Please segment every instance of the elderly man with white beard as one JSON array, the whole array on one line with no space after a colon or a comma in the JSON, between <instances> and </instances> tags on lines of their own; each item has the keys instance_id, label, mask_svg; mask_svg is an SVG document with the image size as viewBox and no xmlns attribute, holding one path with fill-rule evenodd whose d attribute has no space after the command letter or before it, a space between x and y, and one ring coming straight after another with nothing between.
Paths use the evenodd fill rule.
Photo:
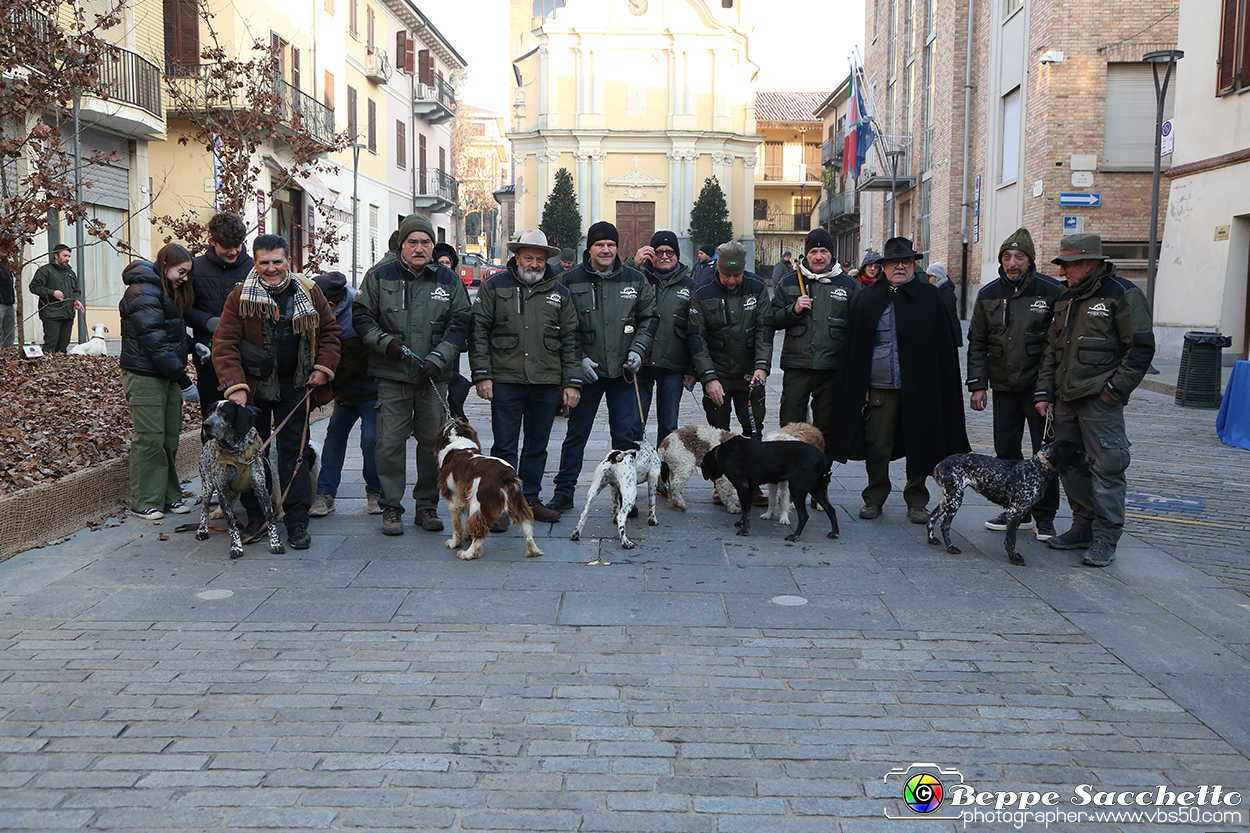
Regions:
<instances>
[{"instance_id":1,"label":"elderly man with white beard","mask_svg":"<svg viewBox=\"0 0 1250 833\"><path fill-rule=\"evenodd\" d=\"M491 402L493 442L490 454L517 468L524 485L524 493L537 521L549 523L560 520L560 513L547 507L539 498L549 439L558 404L573 408L580 402L581 364L576 336L577 316L568 287L557 281L558 272L547 262L561 253L560 249L548 245L544 232L528 229L506 247L512 254L505 271L482 281L472 312L474 337L470 357L471 372L478 396ZM518 467L518 441L523 428L525 436ZM502 531L508 524L504 516L492 531Z\"/></svg>"}]
</instances>

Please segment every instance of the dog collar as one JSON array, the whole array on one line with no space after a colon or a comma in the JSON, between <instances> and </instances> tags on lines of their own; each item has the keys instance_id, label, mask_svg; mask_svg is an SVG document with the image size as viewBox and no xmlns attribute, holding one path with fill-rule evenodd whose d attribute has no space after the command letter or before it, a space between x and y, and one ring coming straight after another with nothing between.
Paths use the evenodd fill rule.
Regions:
<instances>
[{"instance_id":1,"label":"dog collar","mask_svg":"<svg viewBox=\"0 0 1250 833\"><path fill-rule=\"evenodd\" d=\"M1046 467L1052 471L1057 472L1057 468L1045 457L1044 457L1039 450L1035 455L1038 460L1043 463Z\"/></svg>"}]
</instances>

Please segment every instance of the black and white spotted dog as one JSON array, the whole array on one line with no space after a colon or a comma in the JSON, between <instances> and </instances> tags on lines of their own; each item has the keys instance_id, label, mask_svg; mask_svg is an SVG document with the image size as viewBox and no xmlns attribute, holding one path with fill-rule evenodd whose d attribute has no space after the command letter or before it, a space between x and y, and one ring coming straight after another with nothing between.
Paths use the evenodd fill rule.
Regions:
<instances>
[{"instance_id":1,"label":"black and white spotted dog","mask_svg":"<svg viewBox=\"0 0 1250 833\"><path fill-rule=\"evenodd\" d=\"M928 544L941 545L933 530L939 518L942 535L948 553L959 554L961 550L951 544L949 532L952 522L962 503L965 490L970 487L1006 510L1007 522L1005 545L1010 563L1023 566L1026 562L1016 549L1017 530L1021 521L1043 495L1051 479L1073 468L1088 468L1092 463L1079 444L1070 440L1059 440L1042 447L1032 458L1017 461L1003 460L985 455L972 453L955 454L946 458L935 467L934 477L942 490L942 499L930 515L927 525Z\"/></svg>"},{"instance_id":2,"label":"black and white spotted dog","mask_svg":"<svg viewBox=\"0 0 1250 833\"><path fill-rule=\"evenodd\" d=\"M275 512L270 498L266 468L258 436L254 429L257 418L256 409L225 400L218 402L203 423L204 433L213 440L205 444L199 460L202 484L201 518L195 539L203 541L209 537L208 525L211 499L216 493L231 536L230 558L237 559L243 556L242 542L233 505L239 493L250 489L255 492L268 525L268 534L271 554L281 554L286 551L278 536Z\"/></svg>"},{"instance_id":3,"label":"black and white spotted dog","mask_svg":"<svg viewBox=\"0 0 1250 833\"><path fill-rule=\"evenodd\" d=\"M623 549L633 549L636 545L626 536L625 525L629 511L634 505L637 495L638 486L645 482L648 486L649 508L647 521L650 526L659 525L656 512L657 490L661 466L655 447L644 441L639 446L610 451L608 455L596 468L578 524L570 539L577 542L587 519L591 503L598 493L609 486L611 490L613 512Z\"/></svg>"}]
</instances>

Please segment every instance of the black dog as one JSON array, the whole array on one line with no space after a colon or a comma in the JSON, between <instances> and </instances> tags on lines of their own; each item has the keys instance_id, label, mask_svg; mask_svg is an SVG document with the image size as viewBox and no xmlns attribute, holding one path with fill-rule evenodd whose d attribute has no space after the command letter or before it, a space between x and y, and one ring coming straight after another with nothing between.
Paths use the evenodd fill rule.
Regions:
<instances>
[{"instance_id":1,"label":"black dog","mask_svg":"<svg viewBox=\"0 0 1250 833\"><path fill-rule=\"evenodd\" d=\"M807 497L810 493L830 519L832 528L827 538L838 538L839 530L836 514L828 499L827 488L830 481L831 463L824 453L807 443L798 441L763 442L739 436L735 436L708 451L699 465L703 476L711 482L724 475L736 489L743 512L738 523L738 535L749 535L751 498L755 488L761 485L788 481L799 522L794 532L786 537L786 541L797 542L808 520Z\"/></svg>"},{"instance_id":2,"label":"black dog","mask_svg":"<svg viewBox=\"0 0 1250 833\"><path fill-rule=\"evenodd\" d=\"M251 406L240 406L229 400L218 401L203 423L203 430L213 441L205 444L199 460L202 483L201 518L195 539L203 541L209 537L208 524L211 499L216 492L231 536L230 558L237 559L243 555L242 542L233 505L239 493L251 489L256 495L267 522L271 554L281 554L286 551L279 539L274 509L270 497L264 456L260 451L260 440L254 428L259 412Z\"/></svg>"},{"instance_id":3,"label":"black dog","mask_svg":"<svg viewBox=\"0 0 1250 833\"><path fill-rule=\"evenodd\" d=\"M949 533L950 526L962 503L965 489L969 487L1006 510L1007 522L1005 544L1010 563L1021 566L1026 563L1015 547L1018 527L1021 521L1043 495L1052 478L1073 468L1088 468L1092 463L1079 444L1070 440L1059 440L1042 447L1034 457L1019 461L1003 460L975 453L958 454L947 457L935 467L934 477L942 490L942 500L930 515L927 526L928 543L937 545L941 543L933 532L937 519L941 517L941 530L948 553L957 554L962 551L951 544Z\"/></svg>"}]
</instances>

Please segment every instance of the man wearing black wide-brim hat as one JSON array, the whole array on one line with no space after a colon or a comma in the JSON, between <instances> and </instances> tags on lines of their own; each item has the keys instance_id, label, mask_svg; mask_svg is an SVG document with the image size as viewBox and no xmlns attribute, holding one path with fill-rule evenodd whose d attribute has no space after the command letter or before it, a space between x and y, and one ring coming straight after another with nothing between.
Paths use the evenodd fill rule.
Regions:
<instances>
[{"instance_id":1,"label":"man wearing black wide-brim hat","mask_svg":"<svg viewBox=\"0 0 1250 833\"><path fill-rule=\"evenodd\" d=\"M887 239L881 260L882 278L861 290L853 303L846 331L843 356L835 382L834 406L826 433L828 456L843 463L850 459L864 459L868 475L859 517L869 520L879 517L890 490L889 461L905 457L907 481L903 492L909 521L927 523L929 493L924 480L944 457L970 450L965 428L958 354L948 314L937 289L917 274L916 262L922 257L905 237Z\"/></svg>"}]
</instances>

